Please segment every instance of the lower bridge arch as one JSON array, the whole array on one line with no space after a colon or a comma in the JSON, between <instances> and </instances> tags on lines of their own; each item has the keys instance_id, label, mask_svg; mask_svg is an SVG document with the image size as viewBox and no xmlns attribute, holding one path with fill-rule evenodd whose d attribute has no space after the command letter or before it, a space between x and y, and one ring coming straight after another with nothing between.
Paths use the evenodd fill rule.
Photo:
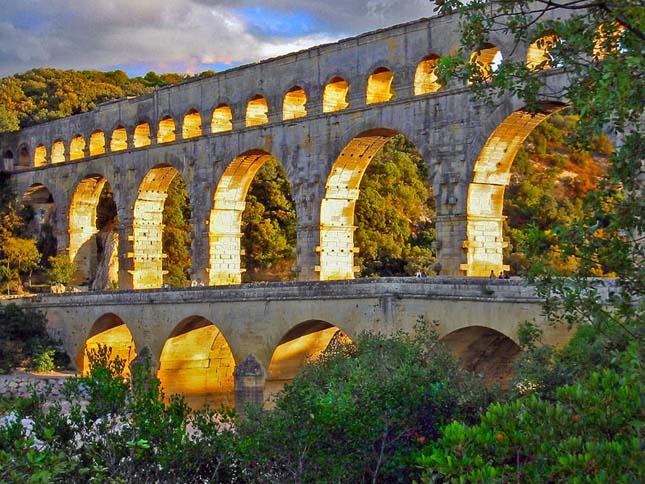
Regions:
<instances>
[{"instance_id":1,"label":"lower bridge arch","mask_svg":"<svg viewBox=\"0 0 645 484\"><path fill-rule=\"evenodd\" d=\"M451 332L443 336L440 341L447 346L460 361L460 365L466 369L482 375L485 382L489 384L499 383L504 388L508 388L512 375L512 366L514 361L520 353L520 347L514 340L497 330L481 326L468 326Z\"/></svg>"},{"instance_id":2,"label":"lower bridge arch","mask_svg":"<svg viewBox=\"0 0 645 484\"><path fill-rule=\"evenodd\" d=\"M111 349L111 359L118 357L125 361L124 373L128 373L129 364L136 356L136 352L135 345L132 334L128 326L120 317L113 313L106 313L98 318L93 324L85 342L76 359L77 367L80 374L87 374L90 369L90 362L88 357L88 353L99 348L99 346L105 346Z\"/></svg>"},{"instance_id":3,"label":"lower bridge arch","mask_svg":"<svg viewBox=\"0 0 645 484\"><path fill-rule=\"evenodd\" d=\"M228 341L218 327L206 318L195 315L182 320L175 328L165 342L159 360L159 369L157 375L167 399L174 394L181 394L191 408L198 408L207 404L216 408L222 405L234 407L234 378L235 360Z\"/></svg>"},{"instance_id":4,"label":"lower bridge arch","mask_svg":"<svg viewBox=\"0 0 645 484\"><path fill-rule=\"evenodd\" d=\"M316 358L334 341L341 339L349 340L348 336L338 327L328 322L321 320L308 320L293 327L283 335L274 350L268 369L264 389L265 402L270 405L274 397L283 389L284 385L291 382L306 362Z\"/></svg>"}]
</instances>

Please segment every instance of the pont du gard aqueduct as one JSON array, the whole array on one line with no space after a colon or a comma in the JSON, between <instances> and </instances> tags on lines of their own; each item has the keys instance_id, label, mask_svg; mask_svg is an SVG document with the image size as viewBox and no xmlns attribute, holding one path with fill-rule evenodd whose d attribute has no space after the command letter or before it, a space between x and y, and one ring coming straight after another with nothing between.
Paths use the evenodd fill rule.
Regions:
<instances>
[{"instance_id":1,"label":"pont du gard aqueduct","mask_svg":"<svg viewBox=\"0 0 645 484\"><path fill-rule=\"evenodd\" d=\"M167 393L183 393L193 401L229 402L263 399L295 374L308 355L321 351L340 330L350 338L363 330L386 332L411 330L419 317L436 322L439 333L467 365L493 375L517 353L517 329L523 319L542 321L539 298L519 280L488 280L489 271L503 271L502 203L514 155L533 128L564 105L552 101L567 80L561 69L546 71L542 112L531 116L518 99L509 97L492 106L474 100L467 86L457 81L442 86L434 72L438 59L459 49L458 16L444 15L396 26L156 90L150 94L103 104L88 112L1 136L3 163L24 203L33 207L37 222L51 226L60 254L67 254L86 275L96 266L97 206L103 187L110 185L118 215L118 246L113 279L119 291L42 295L21 302L46 312L52 334L58 335L80 371L87 365L85 351L90 345L107 344L128 360L147 347ZM414 144L426 162L436 203L438 278L354 280L354 206L360 194L360 181L371 159L388 140L401 133ZM297 214L297 282L241 284L240 224L247 190L258 169L272 156L282 164L290 181ZM206 287L162 289L162 212L169 185L177 175L185 179L191 203L191 276L206 282ZM500 35L472 55L490 70L500 58L525 59L530 66L545 59L539 40L520 49ZM560 342L566 335L545 325L547 340Z\"/></svg>"}]
</instances>

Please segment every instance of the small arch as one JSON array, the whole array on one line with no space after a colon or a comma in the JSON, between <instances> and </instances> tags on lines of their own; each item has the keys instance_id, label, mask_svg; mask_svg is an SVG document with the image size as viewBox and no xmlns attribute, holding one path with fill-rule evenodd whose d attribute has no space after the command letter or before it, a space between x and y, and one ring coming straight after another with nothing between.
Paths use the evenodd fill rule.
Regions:
<instances>
[{"instance_id":1,"label":"small arch","mask_svg":"<svg viewBox=\"0 0 645 484\"><path fill-rule=\"evenodd\" d=\"M225 104L221 104L213 110L211 122L211 132L216 133L230 131L233 129L232 118L232 112L231 107Z\"/></svg>"},{"instance_id":2,"label":"small arch","mask_svg":"<svg viewBox=\"0 0 645 484\"><path fill-rule=\"evenodd\" d=\"M110 152L126 150L128 148L127 135L127 131L125 127L121 126L117 126L113 131L110 141Z\"/></svg>"},{"instance_id":3,"label":"small arch","mask_svg":"<svg viewBox=\"0 0 645 484\"><path fill-rule=\"evenodd\" d=\"M435 92L443 87L437 75L437 69L440 58L437 54L430 54L423 59L417 66L415 73L414 84L414 95L421 95Z\"/></svg>"},{"instance_id":4,"label":"small arch","mask_svg":"<svg viewBox=\"0 0 645 484\"><path fill-rule=\"evenodd\" d=\"M84 138L80 134L73 137L70 142L70 161L81 159L85 157L85 151L86 143Z\"/></svg>"},{"instance_id":5,"label":"small arch","mask_svg":"<svg viewBox=\"0 0 645 484\"><path fill-rule=\"evenodd\" d=\"M333 112L345 109L349 106L349 102L347 101L347 97L349 90L349 84L341 77L334 77L326 84L323 93L323 113Z\"/></svg>"},{"instance_id":6,"label":"small arch","mask_svg":"<svg viewBox=\"0 0 645 484\"><path fill-rule=\"evenodd\" d=\"M106 141L104 132L100 130L95 130L90 136L89 148L90 156L95 156L103 154L106 152Z\"/></svg>"},{"instance_id":7,"label":"small arch","mask_svg":"<svg viewBox=\"0 0 645 484\"><path fill-rule=\"evenodd\" d=\"M150 124L147 122L141 122L135 126L133 134L133 144L135 148L138 148L148 146L151 144L151 137Z\"/></svg>"},{"instance_id":8,"label":"small arch","mask_svg":"<svg viewBox=\"0 0 645 484\"><path fill-rule=\"evenodd\" d=\"M53 144L51 148L51 163L56 164L65 163L65 146L62 140L56 140Z\"/></svg>"},{"instance_id":9,"label":"small arch","mask_svg":"<svg viewBox=\"0 0 645 484\"><path fill-rule=\"evenodd\" d=\"M539 38L530 44L527 51L527 67L532 70L545 69L551 69L553 66L551 62L551 56L549 52L559 39L556 35L546 35Z\"/></svg>"},{"instance_id":10,"label":"small arch","mask_svg":"<svg viewBox=\"0 0 645 484\"><path fill-rule=\"evenodd\" d=\"M14 165L14 156L12 151L10 150L5 150L3 154L3 160L2 169L9 170L13 169ZM27 152L27 161L29 164L29 158Z\"/></svg>"},{"instance_id":11,"label":"small arch","mask_svg":"<svg viewBox=\"0 0 645 484\"><path fill-rule=\"evenodd\" d=\"M46 148L43 144L39 144L36 148L34 152L34 167L39 167L47 165L47 152Z\"/></svg>"},{"instance_id":12,"label":"small arch","mask_svg":"<svg viewBox=\"0 0 645 484\"><path fill-rule=\"evenodd\" d=\"M158 128L157 137L157 143L163 143L174 142L176 139L175 128L175 124L174 120L171 116L167 115L160 120Z\"/></svg>"},{"instance_id":13,"label":"small arch","mask_svg":"<svg viewBox=\"0 0 645 484\"><path fill-rule=\"evenodd\" d=\"M88 351L95 350L100 346L106 346L111 349L111 359L120 358L124 360L125 364L123 375L129 374L129 365L136 356L136 350L132 334L129 328L126 324L120 317L113 313L107 313L98 318L92 326L85 343L81 351L76 360L79 373L86 375L90 372L89 364Z\"/></svg>"},{"instance_id":14,"label":"small arch","mask_svg":"<svg viewBox=\"0 0 645 484\"><path fill-rule=\"evenodd\" d=\"M198 137L202 135L201 118L201 114L195 109L191 109L184 117L182 127L182 139L187 139L195 137Z\"/></svg>"},{"instance_id":15,"label":"small arch","mask_svg":"<svg viewBox=\"0 0 645 484\"><path fill-rule=\"evenodd\" d=\"M349 341L348 337L341 329L328 322L320 320L310 320L301 323L290 329L280 340L274 350L268 370L267 378L265 384L265 401L270 405L270 399L283 389L284 385L291 382L303 366L309 361L314 360L334 342L340 340Z\"/></svg>"},{"instance_id":16,"label":"small arch","mask_svg":"<svg viewBox=\"0 0 645 484\"><path fill-rule=\"evenodd\" d=\"M283 120L288 120L303 117L307 115L306 105L307 101L307 96L305 90L299 86L294 86L285 94L283 104Z\"/></svg>"},{"instance_id":17,"label":"small arch","mask_svg":"<svg viewBox=\"0 0 645 484\"><path fill-rule=\"evenodd\" d=\"M378 67L368 78L366 92L366 104L370 104L390 101L394 97L394 92L392 89L393 73L390 69L383 67Z\"/></svg>"},{"instance_id":18,"label":"small arch","mask_svg":"<svg viewBox=\"0 0 645 484\"><path fill-rule=\"evenodd\" d=\"M470 326L451 332L440 339L460 361L460 366L470 371L481 374L487 384L499 383L502 387L507 389L513 373L512 363L520 353L520 347L510 338L499 331L481 326Z\"/></svg>"},{"instance_id":19,"label":"small arch","mask_svg":"<svg viewBox=\"0 0 645 484\"><path fill-rule=\"evenodd\" d=\"M486 43L478 50L472 53L469 60L471 65L475 66L477 72L475 73L478 80L486 80L490 79L492 75L499 67L503 61L503 57L500 49L492 44Z\"/></svg>"},{"instance_id":20,"label":"small arch","mask_svg":"<svg viewBox=\"0 0 645 484\"><path fill-rule=\"evenodd\" d=\"M206 404L216 408L223 404L229 407L234 407L234 377L235 361L228 341L218 327L204 317L198 316L191 316L180 322L172 332L164 344L160 358L160 366L157 375L167 397L181 393L192 408L196 409Z\"/></svg>"},{"instance_id":21,"label":"small arch","mask_svg":"<svg viewBox=\"0 0 645 484\"><path fill-rule=\"evenodd\" d=\"M18 154L18 166L23 167L28 167L30 164L30 158L29 149L26 144L19 147ZM41 166L39 165L34 165L37 166Z\"/></svg>"},{"instance_id":22,"label":"small arch","mask_svg":"<svg viewBox=\"0 0 645 484\"><path fill-rule=\"evenodd\" d=\"M249 127L260 125L268 123L268 104L266 99L260 95L256 95L247 103L246 116L246 126Z\"/></svg>"}]
</instances>

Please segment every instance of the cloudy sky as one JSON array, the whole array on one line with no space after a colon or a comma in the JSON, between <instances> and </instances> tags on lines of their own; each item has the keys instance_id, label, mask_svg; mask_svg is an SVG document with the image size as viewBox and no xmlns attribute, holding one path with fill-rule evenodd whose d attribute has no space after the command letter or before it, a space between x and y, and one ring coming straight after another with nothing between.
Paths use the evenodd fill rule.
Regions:
<instances>
[{"instance_id":1,"label":"cloudy sky","mask_svg":"<svg viewBox=\"0 0 645 484\"><path fill-rule=\"evenodd\" d=\"M69 69L123 69L131 75L141 75L148 71L194 73L209 69L220 71L238 65L333 41L367 31L419 18L433 15L433 4L429 0L135 0L0 0L0 77L42 66Z\"/></svg>"}]
</instances>

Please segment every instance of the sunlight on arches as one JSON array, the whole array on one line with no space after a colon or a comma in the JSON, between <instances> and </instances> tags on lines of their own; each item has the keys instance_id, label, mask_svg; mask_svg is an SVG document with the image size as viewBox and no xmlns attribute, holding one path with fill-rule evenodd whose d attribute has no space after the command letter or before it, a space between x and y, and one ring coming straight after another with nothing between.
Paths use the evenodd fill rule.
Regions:
<instances>
[{"instance_id":1,"label":"sunlight on arches","mask_svg":"<svg viewBox=\"0 0 645 484\"><path fill-rule=\"evenodd\" d=\"M129 365L136 356L135 346L132 335L128 327L121 318L111 312L102 316L94 323L87 339L85 345L77 359L77 368L80 374L87 375L89 372L88 350L97 350L99 346L106 346L111 348L111 358L114 359L118 357L125 361L124 375L129 375Z\"/></svg>"},{"instance_id":2,"label":"sunlight on arches","mask_svg":"<svg viewBox=\"0 0 645 484\"><path fill-rule=\"evenodd\" d=\"M86 143L84 138L80 135L75 135L70 142L70 161L81 159L85 157L85 151Z\"/></svg>"},{"instance_id":3,"label":"sunlight on arches","mask_svg":"<svg viewBox=\"0 0 645 484\"><path fill-rule=\"evenodd\" d=\"M119 126L113 130L110 142L110 151L120 151L128 149L127 138L127 131L123 126Z\"/></svg>"},{"instance_id":4,"label":"sunlight on arches","mask_svg":"<svg viewBox=\"0 0 645 484\"><path fill-rule=\"evenodd\" d=\"M325 197L321 204L320 227L320 244L317 249L320 253L320 266L316 267L320 274L320 280L352 279L359 268L354 266L354 229L354 208L359 195L359 186L364 173L373 157L397 132L385 129L378 129L365 132L351 140L341 152L333 165L327 180Z\"/></svg>"},{"instance_id":5,"label":"sunlight on arches","mask_svg":"<svg viewBox=\"0 0 645 484\"><path fill-rule=\"evenodd\" d=\"M34 167L39 167L47 165L47 151L45 146L41 144L37 146L34 152Z\"/></svg>"},{"instance_id":6,"label":"sunlight on arches","mask_svg":"<svg viewBox=\"0 0 645 484\"><path fill-rule=\"evenodd\" d=\"M390 101L394 95L392 88L393 74L391 70L384 67L379 67L368 78L366 93L366 104L370 104Z\"/></svg>"},{"instance_id":7,"label":"sunlight on arches","mask_svg":"<svg viewBox=\"0 0 645 484\"><path fill-rule=\"evenodd\" d=\"M495 130L487 140L475 164L473 182L469 185L467 205L467 239L464 243L464 247L467 251L467 263L460 266L467 276L475 276L486 277L493 271L497 274L502 271L507 271L510 267L503 264L503 249L506 245L503 238L503 204L505 187L509 184L511 165L524 141L534 128L553 113L564 108L562 104L544 104L541 112L533 114L520 110L509 115Z\"/></svg>"},{"instance_id":8,"label":"sunlight on arches","mask_svg":"<svg viewBox=\"0 0 645 484\"><path fill-rule=\"evenodd\" d=\"M197 110L191 109L184 117L182 128L182 139L187 139L201 136L202 132L201 123L201 115Z\"/></svg>"},{"instance_id":9,"label":"sunlight on arches","mask_svg":"<svg viewBox=\"0 0 645 484\"><path fill-rule=\"evenodd\" d=\"M307 114L306 106L307 98L305 90L298 86L295 86L288 91L284 96L283 109L283 120L287 120L294 119L306 116Z\"/></svg>"},{"instance_id":10,"label":"sunlight on arches","mask_svg":"<svg viewBox=\"0 0 645 484\"><path fill-rule=\"evenodd\" d=\"M442 86L439 80L436 72L440 58L438 55L430 54L419 63L416 69L414 83L414 95L419 95L431 93L438 91Z\"/></svg>"},{"instance_id":11,"label":"sunlight on arches","mask_svg":"<svg viewBox=\"0 0 645 484\"><path fill-rule=\"evenodd\" d=\"M133 144L135 148L138 148L148 146L151 144L151 138L150 125L146 122L142 122L137 125L134 130L133 137Z\"/></svg>"},{"instance_id":12,"label":"sunlight on arches","mask_svg":"<svg viewBox=\"0 0 645 484\"><path fill-rule=\"evenodd\" d=\"M65 163L65 146L62 140L56 140L53 144L51 148L51 163L56 164Z\"/></svg>"},{"instance_id":13,"label":"sunlight on arches","mask_svg":"<svg viewBox=\"0 0 645 484\"><path fill-rule=\"evenodd\" d=\"M230 131L233 129L232 120L232 112L230 106L222 104L215 108L212 115L211 126L211 132L216 133Z\"/></svg>"},{"instance_id":14,"label":"sunlight on arches","mask_svg":"<svg viewBox=\"0 0 645 484\"><path fill-rule=\"evenodd\" d=\"M497 71L503 60L501 52L499 48L491 44L484 44L481 49L472 53L469 62L474 65L479 69L479 75L482 80L490 79L493 73Z\"/></svg>"},{"instance_id":15,"label":"sunlight on arches","mask_svg":"<svg viewBox=\"0 0 645 484\"><path fill-rule=\"evenodd\" d=\"M265 400L270 407L271 400L286 384L291 382L307 361L315 360L329 346L332 341L351 341L338 327L324 321L313 320L299 324L286 333L282 338L275 349L269 366L267 379L265 385Z\"/></svg>"},{"instance_id":16,"label":"sunlight on arches","mask_svg":"<svg viewBox=\"0 0 645 484\"><path fill-rule=\"evenodd\" d=\"M164 116L159 123L157 137L157 143L163 143L174 142L176 138L175 131L175 123L173 118L169 116Z\"/></svg>"},{"instance_id":17,"label":"sunlight on arches","mask_svg":"<svg viewBox=\"0 0 645 484\"><path fill-rule=\"evenodd\" d=\"M268 123L268 104L265 98L260 95L256 95L247 103L246 118L246 126L249 127L260 125Z\"/></svg>"},{"instance_id":18,"label":"sunlight on arches","mask_svg":"<svg viewBox=\"0 0 645 484\"><path fill-rule=\"evenodd\" d=\"M90 156L94 156L106 153L105 152L106 147L105 134L100 130L95 130L90 136L90 144L89 148Z\"/></svg>"},{"instance_id":19,"label":"sunlight on arches","mask_svg":"<svg viewBox=\"0 0 645 484\"><path fill-rule=\"evenodd\" d=\"M549 69L553 67L551 63L551 57L549 53L550 49L556 44L558 37L554 35L547 35L541 37L529 45L527 52L527 67L532 70L541 69Z\"/></svg>"},{"instance_id":20,"label":"sunlight on arches","mask_svg":"<svg viewBox=\"0 0 645 484\"><path fill-rule=\"evenodd\" d=\"M229 345L221 331L207 319L199 316L192 316L181 322L166 341L161 354L159 370L157 374L167 398L174 394L181 394L192 408L196 409L208 404L212 407L216 408L223 404L229 407L234 407L234 377L235 361Z\"/></svg>"},{"instance_id":21,"label":"sunlight on arches","mask_svg":"<svg viewBox=\"0 0 645 484\"><path fill-rule=\"evenodd\" d=\"M349 103L347 100L347 96L349 89L348 83L342 77L333 77L324 89L323 96L323 112L326 113L342 110L348 107Z\"/></svg>"}]
</instances>

